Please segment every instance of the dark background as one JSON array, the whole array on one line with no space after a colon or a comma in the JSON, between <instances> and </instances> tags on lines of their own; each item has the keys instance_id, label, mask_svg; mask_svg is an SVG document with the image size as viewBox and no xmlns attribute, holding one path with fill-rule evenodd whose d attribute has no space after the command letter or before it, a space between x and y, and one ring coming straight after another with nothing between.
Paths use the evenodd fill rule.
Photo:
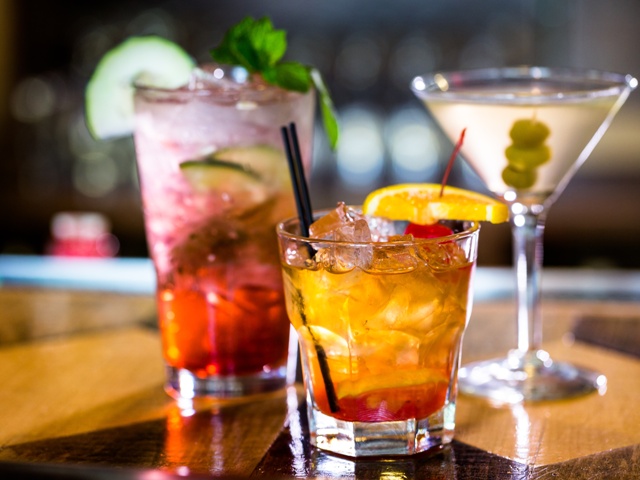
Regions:
<instances>
[{"instance_id":1,"label":"dark background","mask_svg":"<svg viewBox=\"0 0 640 480\"><path fill-rule=\"evenodd\" d=\"M277 28L287 29L291 58L318 66L325 76L342 119L343 142L337 154L329 150L320 129L317 134L311 189L315 207L331 207L338 199L360 204L367 192L382 185L404 181L439 182L452 146L440 133L408 88L411 77L435 69L528 64L598 68L640 76L639 32L640 4L637 0L600 1L514 0L393 0L206 0L140 1L0 0L0 253L45 254L53 215L61 211L89 211L103 213L120 243L119 256L146 256L146 248L136 182L133 148L130 138L97 143L88 136L83 117L83 89L101 54L130 35L157 33L178 42L199 61L206 61L208 49L217 44L226 28L246 15L270 15ZM546 232L545 265L640 268L640 92L635 92L616 118L611 129L549 213ZM479 265L507 265L511 263L509 226L484 226L482 235ZM478 190L483 188L462 161L457 163L449 183ZM416 170L410 170L417 161L424 164Z\"/></svg>"}]
</instances>

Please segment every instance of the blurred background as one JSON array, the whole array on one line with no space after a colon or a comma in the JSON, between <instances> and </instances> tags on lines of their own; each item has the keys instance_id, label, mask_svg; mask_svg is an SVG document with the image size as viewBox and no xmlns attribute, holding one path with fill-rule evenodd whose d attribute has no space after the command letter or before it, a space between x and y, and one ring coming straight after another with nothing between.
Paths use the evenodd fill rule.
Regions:
<instances>
[{"instance_id":1,"label":"blurred background","mask_svg":"<svg viewBox=\"0 0 640 480\"><path fill-rule=\"evenodd\" d=\"M176 41L200 61L208 60L208 50L218 43L227 27L245 16L270 15L276 27L288 30L289 57L317 66L324 73L341 118L342 140L338 152L330 151L318 123L311 188L315 207L332 207L339 199L359 204L370 190L387 184L410 181L439 182L452 148L409 89L410 79L429 70L527 64L597 68L640 76L639 31L640 3L636 0L504 0L428 2L421 0L280 0L267 2L263 0L94 0L90 2L34 0L0 0L0 254L58 254L51 240L54 234L63 237L71 232L102 237L97 255L141 258L147 255L131 137L97 143L88 135L83 116L83 90L97 62L106 51L130 35L155 33ZM614 121L607 134L549 213L545 238L545 265L640 268L640 92L634 92ZM511 239L508 225L483 226L479 265L511 265ZM448 183L481 191L483 187L464 163L458 160Z\"/></svg>"}]
</instances>

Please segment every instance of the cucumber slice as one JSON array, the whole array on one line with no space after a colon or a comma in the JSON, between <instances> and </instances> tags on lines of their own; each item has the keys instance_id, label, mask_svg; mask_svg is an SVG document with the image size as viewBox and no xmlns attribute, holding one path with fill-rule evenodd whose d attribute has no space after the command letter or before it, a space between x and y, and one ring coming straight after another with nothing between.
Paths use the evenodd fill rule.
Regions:
<instances>
[{"instance_id":1,"label":"cucumber slice","mask_svg":"<svg viewBox=\"0 0 640 480\"><path fill-rule=\"evenodd\" d=\"M133 110L133 82L137 80L145 85L161 88L175 88L187 84L191 72L195 65L193 59L175 43L157 36L147 36L143 37L131 37L105 54L98 64L86 88L85 95L86 122L90 132L96 140L129 135L133 132L134 115Z\"/></svg>"},{"instance_id":2,"label":"cucumber slice","mask_svg":"<svg viewBox=\"0 0 640 480\"><path fill-rule=\"evenodd\" d=\"M286 159L282 151L268 145L255 145L244 147L230 147L219 150L212 154L213 159L230 162L243 166L246 169L258 173L264 182L277 188L290 181Z\"/></svg>"},{"instance_id":3,"label":"cucumber slice","mask_svg":"<svg viewBox=\"0 0 640 480\"><path fill-rule=\"evenodd\" d=\"M266 201L269 195L268 187L263 183L260 175L255 172L235 163L216 159L211 157L207 157L203 159L186 161L180 164L180 168L183 174L195 191L202 193L219 192L227 195L236 209L246 210Z\"/></svg>"}]
</instances>

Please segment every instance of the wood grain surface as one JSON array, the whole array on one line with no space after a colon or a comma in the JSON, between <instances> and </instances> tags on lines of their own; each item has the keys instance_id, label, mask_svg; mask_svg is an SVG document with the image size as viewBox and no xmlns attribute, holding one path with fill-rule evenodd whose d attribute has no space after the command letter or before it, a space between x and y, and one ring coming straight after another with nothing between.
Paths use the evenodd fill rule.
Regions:
<instances>
[{"instance_id":1,"label":"wood grain surface","mask_svg":"<svg viewBox=\"0 0 640 480\"><path fill-rule=\"evenodd\" d=\"M628 345L639 345L640 304L633 301L546 299L544 304L546 349L558 360L568 360L600 370L608 379L607 392L564 401L501 407L461 395L458 402L456 438L452 445L435 454L396 459L351 460L320 452L309 445L302 386L298 385L274 394L235 401L210 401L180 406L161 389L164 376L158 335L149 319L154 317L153 299L144 296L0 288L0 426L0 476L17 466L58 468L83 466L87 478L110 478L103 472L118 474L137 472L158 471L182 476L197 475L279 478L521 478L525 479L640 478L640 414L637 406L640 395L640 360ZM516 345L512 303L511 299L477 302L465 340L464 361L493 357ZM627 345L617 351L616 342Z\"/></svg>"}]
</instances>

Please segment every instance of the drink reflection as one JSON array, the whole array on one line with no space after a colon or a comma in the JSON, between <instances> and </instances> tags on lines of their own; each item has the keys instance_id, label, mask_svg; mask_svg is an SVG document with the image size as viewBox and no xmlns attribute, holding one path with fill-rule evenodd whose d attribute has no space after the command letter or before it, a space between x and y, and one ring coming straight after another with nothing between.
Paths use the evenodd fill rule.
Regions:
<instances>
[{"instance_id":1,"label":"drink reflection","mask_svg":"<svg viewBox=\"0 0 640 480\"><path fill-rule=\"evenodd\" d=\"M196 412L191 403L184 404L173 404L167 414L166 424L165 453L167 466L178 473L187 471L193 464L194 460L207 467L207 471L216 472L222 472L224 468L224 463L222 459L226 457L222 440L225 431L222 419L217 410ZM219 454L210 455L208 459L204 457L193 459L198 452L197 445L211 445L210 452L219 452Z\"/></svg>"},{"instance_id":2,"label":"drink reflection","mask_svg":"<svg viewBox=\"0 0 640 480\"><path fill-rule=\"evenodd\" d=\"M279 433L286 420L286 406L284 390L270 395L253 396L251 400L217 401L196 401L182 400L169 406L166 415L166 428L162 463L166 468L179 474L200 473L219 475L244 477L255 468L265 454L273 439L264 437L256 439L252 433L261 429L273 433L274 437Z\"/></svg>"},{"instance_id":3,"label":"drink reflection","mask_svg":"<svg viewBox=\"0 0 640 480\"><path fill-rule=\"evenodd\" d=\"M286 439L288 453L292 456L287 462L291 470L283 473L298 478L308 477L331 478L376 478L390 480L397 480L413 478L425 478L441 480L452 480L457 478L457 467L454 448L446 447L436 453L415 456L403 458L382 457L367 459L352 459L324 452L311 446L308 440L308 426L306 416L306 410L303 398L295 388L290 388L287 395L288 413L288 435Z\"/></svg>"},{"instance_id":4,"label":"drink reflection","mask_svg":"<svg viewBox=\"0 0 640 480\"><path fill-rule=\"evenodd\" d=\"M319 450L314 450L311 458L312 470L311 474L318 477L337 478L376 478L388 480L401 480L415 478L427 478L437 480L455 480L457 475L454 449L445 446L442 451L436 454L407 458L367 459L360 458L355 461L325 453Z\"/></svg>"}]
</instances>

